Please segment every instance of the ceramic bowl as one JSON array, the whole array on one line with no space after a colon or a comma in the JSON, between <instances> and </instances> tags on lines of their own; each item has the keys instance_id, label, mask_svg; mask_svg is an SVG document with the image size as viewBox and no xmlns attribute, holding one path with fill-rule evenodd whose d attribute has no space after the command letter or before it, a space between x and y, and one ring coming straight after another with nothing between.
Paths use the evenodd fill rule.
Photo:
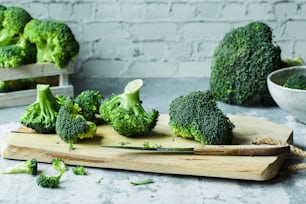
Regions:
<instances>
[{"instance_id":1,"label":"ceramic bowl","mask_svg":"<svg viewBox=\"0 0 306 204\"><path fill-rule=\"evenodd\" d=\"M292 75L297 74L302 75L306 75L306 66L297 66L293 67L283 68L273 72L268 75L267 80L268 88L270 93L272 97L279 107L293 116L302 123L306 124L306 90L296 89L287 88L283 86L287 79Z\"/></svg>"}]
</instances>

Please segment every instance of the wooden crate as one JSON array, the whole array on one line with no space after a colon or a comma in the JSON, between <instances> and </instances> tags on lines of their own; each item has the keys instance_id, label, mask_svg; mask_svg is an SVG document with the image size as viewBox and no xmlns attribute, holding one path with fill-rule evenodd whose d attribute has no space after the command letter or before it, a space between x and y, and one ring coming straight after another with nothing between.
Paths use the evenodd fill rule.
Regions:
<instances>
[{"instance_id":1,"label":"wooden crate","mask_svg":"<svg viewBox=\"0 0 306 204\"><path fill-rule=\"evenodd\" d=\"M4 81L9 80L29 78L54 77L57 77L58 82L56 86L51 86L51 90L53 94L62 94L66 96L73 96L73 86L69 82L69 74L73 74L73 67L71 63L67 68L63 69L58 69L54 64L50 63L38 63L36 64L30 64L22 66L17 68L5 69L0 68L0 80ZM3 108L16 106L27 105L33 103L36 99L36 89L27 89L29 90L24 90L4 93L0 93L0 108Z\"/></svg>"}]
</instances>

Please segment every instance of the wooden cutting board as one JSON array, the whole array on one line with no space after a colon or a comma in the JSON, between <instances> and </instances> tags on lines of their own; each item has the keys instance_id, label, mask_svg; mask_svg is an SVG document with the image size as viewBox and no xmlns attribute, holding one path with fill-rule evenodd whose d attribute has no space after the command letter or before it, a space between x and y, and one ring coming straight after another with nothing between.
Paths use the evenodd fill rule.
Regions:
<instances>
[{"instance_id":1,"label":"wooden cutting board","mask_svg":"<svg viewBox=\"0 0 306 204\"><path fill-rule=\"evenodd\" d=\"M56 134L38 134L26 129L23 133L12 132L2 137L1 146L1 154L3 158L22 160L34 158L41 162L50 163L53 158L62 158L67 164L103 168L120 169L147 172L214 177L263 181L271 179L277 175L288 153L284 153L274 156L215 156L199 155L177 154L164 154L144 153L140 151L119 149L103 148L102 145L119 145L122 143L127 143L134 146L143 146L144 142L149 142L150 145L161 145L164 147L192 147L199 144L199 143L173 135L168 125L169 115L161 115L157 125L152 133L145 137L130 138L119 135L109 125L105 124L98 127L96 135L93 140L84 140L79 143L74 145L75 150L68 151L68 145L61 140ZM249 117L230 115L230 120L235 124L233 144L250 144L254 141L264 138L270 137L278 139L285 142L292 143L293 139L293 130L287 127L277 124L271 122Z\"/></svg>"}]
</instances>

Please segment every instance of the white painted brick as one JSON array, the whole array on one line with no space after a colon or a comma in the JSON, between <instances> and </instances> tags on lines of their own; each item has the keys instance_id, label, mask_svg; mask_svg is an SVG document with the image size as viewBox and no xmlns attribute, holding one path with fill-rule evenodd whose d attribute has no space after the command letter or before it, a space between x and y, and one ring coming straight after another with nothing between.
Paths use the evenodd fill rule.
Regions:
<instances>
[{"instance_id":1,"label":"white painted brick","mask_svg":"<svg viewBox=\"0 0 306 204\"><path fill-rule=\"evenodd\" d=\"M184 77L209 77L210 75L210 70L211 60L209 59L204 60L206 61L188 61L180 62L179 64L178 73L179 71L179 76Z\"/></svg>"},{"instance_id":2,"label":"white painted brick","mask_svg":"<svg viewBox=\"0 0 306 204\"><path fill-rule=\"evenodd\" d=\"M174 40L178 38L178 34L177 25L174 23L166 23L160 22L162 23L143 23L135 24L131 25L131 32L133 36L136 40Z\"/></svg>"},{"instance_id":3,"label":"white painted brick","mask_svg":"<svg viewBox=\"0 0 306 204\"><path fill-rule=\"evenodd\" d=\"M72 7L72 15L73 19L77 20L78 21L85 21L91 19L93 16L93 4L91 3L77 3L79 4L74 4Z\"/></svg>"},{"instance_id":4,"label":"white painted brick","mask_svg":"<svg viewBox=\"0 0 306 204\"><path fill-rule=\"evenodd\" d=\"M138 62L136 61L130 65L126 73L125 74L124 72L125 76L136 77L174 77L178 76L177 71L177 66L175 63L163 62Z\"/></svg>"},{"instance_id":5,"label":"white painted brick","mask_svg":"<svg viewBox=\"0 0 306 204\"><path fill-rule=\"evenodd\" d=\"M222 6L222 2L201 2L197 4L196 13L197 17L207 19L219 18L221 14Z\"/></svg>"},{"instance_id":6,"label":"white painted brick","mask_svg":"<svg viewBox=\"0 0 306 204\"><path fill-rule=\"evenodd\" d=\"M281 55L282 58L288 58L293 57L293 43L292 41L282 40L281 41L277 41L276 43L281 49L282 50Z\"/></svg>"},{"instance_id":7,"label":"white painted brick","mask_svg":"<svg viewBox=\"0 0 306 204\"><path fill-rule=\"evenodd\" d=\"M100 3L96 5L95 15L96 19L102 19L100 20L111 19L118 19L120 16L120 5L117 3L110 3L108 4L104 3Z\"/></svg>"},{"instance_id":8,"label":"white painted brick","mask_svg":"<svg viewBox=\"0 0 306 204\"><path fill-rule=\"evenodd\" d=\"M224 5L224 6L221 13L221 16L226 19L241 19L245 18L246 8L246 7L245 3L241 2L229 2Z\"/></svg>"},{"instance_id":9,"label":"white painted brick","mask_svg":"<svg viewBox=\"0 0 306 204\"><path fill-rule=\"evenodd\" d=\"M72 19L72 5L68 3L50 3L49 6L49 15L51 19L60 20L68 20Z\"/></svg>"},{"instance_id":10,"label":"white painted brick","mask_svg":"<svg viewBox=\"0 0 306 204\"><path fill-rule=\"evenodd\" d=\"M305 40L306 32L306 21L302 21L298 20L300 21L289 21L286 23L285 36L286 37L290 39L296 39Z\"/></svg>"},{"instance_id":11,"label":"white painted brick","mask_svg":"<svg viewBox=\"0 0 306 204\"><path fill-rule=\"evenodd\" d=\"M192 53L192 47L190 42L174 42L172 41L168 43L167 58L168 56L169 60L173 60L186 59L184 60L189 59Z\"/></svg>"},{"instance_id":12,"label":"white painted brick","mask_svg":"<svg viewBox=\"0 0 306 204\"><path fill-rule=\"evenodd\" d=\"M145 4L145 15L147 19L165 19L169 17L169 4L167 3L147 3L149 4Z\"/></svg>"},{"instance_id":13,"label":"white painted brick","mask_svg":"<svg viewBox=\"0 0 306 204\"><path fill-rule=\"evenodd\" d=\"M275 14L278 18L282 20L283 19L295 17L297 13L297 9L298 7L297 3L291 2L280 2L275 4Z\"/></svg>"},{"instance_id":14,"label":"white painted brick","mask_svg":"<svg viewBox=\"0 0 306 204\"><path fill-rule=\"evenodd\" d=\"M217 41L201 41L193 43L193 54L192 58L196 59L200 59L210 57L212 56L215 49L218 43Z\"/></svg>"},{"instance_id":15,"label":"white painted brick","mask_svg":"<svg viewBox=\"0 0 306 204\"><path fill-rule=\"evenodd\" d=\"M192 18L196 16L196 6L195 4L181 3L173 3L170 10L170 17L174 19L188 19Z\"/></svg>"},{"instance_id":16,"label":"white painted brick","mask_svg":"<svg viewBox=\"0 0 306 204\"><path fill-rule=\"evenodd\" d=\"M122 3L120 8L121 18L122 20L137 19L135 20L143 19L145 15L144 14L144 4L139 4L141 3L135 4L129 3L131 4L126 3Z\"/></svg>"},{"instance_id":17,"label":"white painted brick","mask_svg":"<svg viewBox=\"0 0 306 204\"><path fill-rule=\"evenodd\" d=\"M33 18L40 19L48 19L49 15L48 12L48 6L46 4L37 2L31 2L33 3L28 3L23 5L22 8L23 8L29 12Z\"/></svg>"},{"instance_id":18,"label":"white painted brick","mask_svg":"<svg viewBox=\"0 0 306 204\"><path fill-rule=\"evenodd\" d=\"M297 15L301 17L306 18L306 2L302 2L304 3L301 3L299 9L297 11Z\"/></svg>"},{"instance_id":19,"label":"white painted brick","mask_svg":"<svg viewBox=\"0 0 306 204\"><path fill-rule=\"evenodd\" d=\"M164 42L156 42L152 41L154 42L144 42L143 47L144 56L146 59L157 60L164 59L165 57L166 47Z\"/></svg>"},{"instance_id":20,"label":"white painted brick","mask_svg":"<svg viewBox=\"0 0 306 204\"><path fill-rule=\"evenodd\" d=\"M296 56L301 56L304 60L305 62L306 60L306 49L305 51L306 45L306 41L296 41L295 44L294 48L294 52L293 55Z\"/></svg>"},{"instance_id":21,"label":"white painted brick","mask_svg":"<svg viewBox=\"0 0 306 204\"><path fill-rule=\"evenodd\" d=\"M274 19L275 17L273 13L273 6L271 3L267 2L251 2L253 3L249 3L247 6L246 16L250 18L251 19L255 19L259 20L266 19Z\"/></svg>"}]
</instances>

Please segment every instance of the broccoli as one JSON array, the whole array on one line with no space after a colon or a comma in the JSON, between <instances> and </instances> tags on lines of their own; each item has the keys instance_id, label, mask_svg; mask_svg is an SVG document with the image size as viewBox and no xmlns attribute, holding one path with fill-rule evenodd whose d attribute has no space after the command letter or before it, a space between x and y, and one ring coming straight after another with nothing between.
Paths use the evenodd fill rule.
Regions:
<instances>
[{"instance_id":1,"label":"broccoli","mask_svg":"<svg viewBox=\"0 0 306 204\"><path fill-rule=\"evenodd\" d=\"M20 163L15 166L11 167L6 170L1 173L3 174L19 174L23 173L27 174L36 175L37 173L37 163L36 159L31 159L24 162Z\"/></svg>"},{"instance_id":2,"label":"broccoli","mask_svg":"<svg viewBox=\"0 0 306 204\"><path fill-rule=\"evenodd\" d=\"M99 114L99 109L103 96L99 91L95 90L84 90L86 91L82 91L75 99L75 102L80 106L82 110L82 114L86 120L94 122L98 125L99 121L95 114Z\"/></svg>"},{"instance_id":3,"label":"broccoli","mask_svg":"<svg viewBox=\"0 0 306 204\"><path fill-rule=\"evenodd\" d=\"M78 142L79 139L89 138L93 138L96 132L97 128L95 123L90 121L87 121L83 115L82 116L81 110L82 110L78 104L74 102L72 98L68 98L63 106L59 110L56 122L56 132L61 139L65 142L69 144L69 150L73 149L73 144L77 142Z\"/></svg>"},{"instance_id":4,"label":"broccoli","mask_svg":"<svg viewBox=\"0 0 306 204\"><path fill-rule=\"evenodd\" d=\"M292 59L288 58L282 59L282 67L288 67L297 66L301 66L305 65L305 63L303 59L299 56L297 57L296 57Z\"/></svg>"},{"instance_id":5,"label":"broccoli","mask_svg":"<svg viewBox=\"0 0 306 204\"><path fill-rule=\"evenodd\" d=\"M15 91L28 89L32 89L36 87L36 81L32 79L18 79L14 80L0 81L0 93L5 92L10 92Z\"/></svg>"},{"instance_id":6,"label":"broccoli","mask_svg":"<svg viewBox=\"0 0 306 204\"><path fill-rule=\"evenodd\" d=\"M169 107L169 117L170 115L169 125L174 134L186 138L193 139L199 142L204 145L231 144L233 135L232 132L234 125L224 113L217 106L217 104L210 91L209 90L204 92L202 91L192 91L185 95L180 96L172 100Z\"/></svg>"},{"instance_id":7,"label":"broccoli","mask_svg":"<svg viewBox=\"0 0 306 204\"><path fill-rule=\"evenodd\" d=\"M72 170L75 175L87 175L87 173L86 169L82 166L75 166L77 167L73 167Z\"/></svg>"},{"instance_id":8,"label":"broccoli","mask_svg":"<svg viewBox=\"0 0 306 204\"><path fill-rule=\"evenodd\" d=\"M59 159L53 159L52 161L52 165L54 168L58 173L56 176L49 176L43 173L37 176L36 181L37 185L38 185L45 188L56 188L59 186L60 180L62 176L65 172L67 169L67 167L63 160Z\"/></svg>"},{"instance_id":9,"label":"broccoli","mask_svg":"<svg viewBox=\"0 0 306 204\"><path fill-rule=\"evenodd\" d=\"M101 102L99 110L102 119L111 124L115 131L122 135L127 136L137 136L145 134L151 131L155 127L159 115L158 111L154 109L150 112L146 112L142 106L142 102L139 97L140 91L143 85L143 81L141 79L137 79L129 82L126 86L123 93L118 95L114 94L107 99Z\"/></svg>"},{"instance_id":10,"label":"broccoli","mask_svg":"<svg viewBox=\"0 0 306 204\"><path fill-rule=\"evenodd\" d=\"M0 20L2 19L1 25L0 28L0 46L4 46L13 45L17 43L19 41L20 37L22 37L24 29L26 25L32 18L30 14L25 10L21 8L17 7L10 7L6 8L6 9L2 7L0 10Z\"/></svg>"},{"instance_id":11,"label":"broccoli","mask_svg":"<svg viewBox=\"0 0 306 204\"><path fill-rule=\"evenodd\" d=\"M36 44L37 52L37 56L36 58L37 62L50 62L54 63L59 68L65 68L72 59L78 55L79 49L79 44L75 38L73 33L69 26L63 22L51 21L46 21L33 19L25 26L24 33L24 37L32 43Z\"/></svg>"},{"instance_id":12,"label":"broccoli","mask_svg":"<svg viewBox=\"0 0 306 204\"><path fill-rule=\"evenodd\" d=\"M245 26L239 27L225 34L225 36L216 48L213 55L211 67L210 88L213 95L219 100L226 103L240 105L247 105L251 104L258 99L265 105L275 105L270 95L267 87L266 78L269 73L280 68L281 68L281 50L278 46L274 45L272 40L273 34L271 28L263 22L253 22Z\"/></svg>"},{"instance_id":13,"label":"broccoli","mask_svg":"<svg viewBox=\"0 0 306 204\"><path fill-rule=\"evenodd\" d=\"M292 75L288 78L283 86L287 88L297 89L306 90L306 75L303 75L295 74L293 75Z\"/></svg>"},{"instance_id":14,"label":"broccoli","mask_svg":"<svg viewBox=\"0 0 306 204\"><path fill-rule=\"evenodd\" d=\"M54 96L51 91L50 85L46 84L37 84L37 98L35 102L27 106L25 112L21 116L19 120L22 124L40 133L55 133L55 126L57 115L62 103L63 97L59 96Z\"/></svg>"}]
</instances>

